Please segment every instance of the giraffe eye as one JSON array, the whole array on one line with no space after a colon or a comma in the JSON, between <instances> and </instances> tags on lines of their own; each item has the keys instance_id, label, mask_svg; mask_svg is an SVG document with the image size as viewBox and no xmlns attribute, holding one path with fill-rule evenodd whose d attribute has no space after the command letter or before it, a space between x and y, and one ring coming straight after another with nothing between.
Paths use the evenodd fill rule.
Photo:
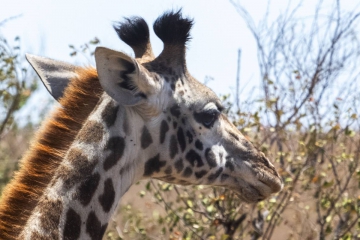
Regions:
<instances>
[{"instance_id":1,"label":"giraffe eye","mask_svg":"<svg viewBox=\"0 0 360 240\"><path fill-rule=\"evenodd\" d=\"M212 109L211 110L207 110L199 113L195 113L194 116L196 121L204 125L205 127L210 128L212 127L214 123L217 119L220 113L218 110Z\"/></svg>"}]
</instances>

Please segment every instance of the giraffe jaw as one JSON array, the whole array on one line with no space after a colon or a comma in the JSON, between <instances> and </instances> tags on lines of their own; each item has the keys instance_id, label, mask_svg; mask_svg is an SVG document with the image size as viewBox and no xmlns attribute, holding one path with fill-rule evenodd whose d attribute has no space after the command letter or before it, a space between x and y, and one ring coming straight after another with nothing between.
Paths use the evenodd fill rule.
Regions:
<instances>
[{"instance_id":1,"label":"giraffe jaw","mask_svg":"<svg viewBox=\"0 0 360 240\"><path fill-rule=\"evenodd\" d=\"M234 178L235 182L236 182L236 186L233 186L229 188L236 193L237 193L238 197L244 201L244 202L251 203L255 203L264 200L270 196L270 195L280 191L282 189L283 183L279 184L280 187L279 187L277 191L275 191L268 186L263 183L256 186L249 184L242 180L238 180Z\"/></svg>"},{"instance_id":2,"label":"giraffe jaw","mask_svg":"<svg viewBox=\"0 0 360 240\"><path fill-rule=\"evenodd\" d=\"M246 202L251 203L258 202L266 199L272 194L276 193L282 190L283 184L281 177L277 174L271 174L270 172L258 169L253 168L245 162L241 162L243 163L238 165L238 169L240 172L234 173L230 175L232 179L230 189L234 191L238 194L240 198Z\"/></svg>"}]
</instances>

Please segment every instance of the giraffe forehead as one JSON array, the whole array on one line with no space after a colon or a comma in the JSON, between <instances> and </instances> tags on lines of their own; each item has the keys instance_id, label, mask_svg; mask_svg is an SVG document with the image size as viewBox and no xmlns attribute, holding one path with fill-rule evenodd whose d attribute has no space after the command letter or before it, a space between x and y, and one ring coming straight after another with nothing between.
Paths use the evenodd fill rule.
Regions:
<instances>
[{"instance_id":1,"label":"giraffe forehead","mask_svg":"<svg viewBox=\"0 0 360 240\"><path fill-rule=\"evenodd\" d=\"M190 101L198 102L202 100L206 102L213 101L219 101L219 99L215 93L211 89L200 82L193 77L187 70L184 72L183 66L179 66L169 65L165 62L158 62L154 61L156 62L144 63L143 65L149 72L152 78L158 82L161 77L164 81L164 85L169 85L173 93L178 95L186 101Z\"/></svg>"},{"instance_id":2,"label":"giraffe forehead","mask_svg":"<svg viewBox=\"0 0 360 240\"><path fill-rule=\"evenodd\" d=\"M195 79L190 76L189 78L184 77L166 82L170 87L169 94L170 98L174 99L174 101L177 105L185 107L181 109L182 112L193 111L198 111L202 110L206 108L221 108L221 101L213 91L209 88ZM169 101L169 105L173 104Z\"/></svg>"}]
</instances>

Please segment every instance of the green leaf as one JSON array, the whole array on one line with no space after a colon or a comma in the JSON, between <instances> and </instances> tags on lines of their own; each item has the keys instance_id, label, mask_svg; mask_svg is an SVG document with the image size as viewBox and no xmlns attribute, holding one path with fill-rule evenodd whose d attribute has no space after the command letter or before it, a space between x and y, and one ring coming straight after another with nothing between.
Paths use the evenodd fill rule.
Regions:
<instances>
[{"instance_id":1,"label":"green leaf","mask_svg":"<svg viewBox=\"0 0 360 240\"><path fill-rule=\"evenodd\" d=\"M145 190L151 191L151 185L150 181L148 183L147 181L145 188L147 189Z\"/></svg>"},{"instance_id":2,"label":"green leaf","mask_svg":"<svg viewBox=\"0 0 360 240\"><path fill-rule=\"evenodd\" d=\"M329 181L331 182L325 181L322 186L324 188L329 188L334 185L334 180Z\"/></svg>"},{"instance_id":3,"label":"green leaf","mask_svg":"<svg viewBox=\"0 0 360 240\"><path fill-rule=\"evenodd\" d=\"M214 206L215 205L209 205L206 209L207 212L210 213L214 212L216 210Z\"/></svg>"},{"instance_id":4,"label":"green leaf","mask_svg":"<svg viewBox=\"0 0 360 240\"><path fill-rule=\"evenodd\" d=\"M227 234L223 234L221 237L221 240L229 240L230 238L231 237Z\"/></svg>"},{"instance_id":5,"label":"green leaf","mask_svg":"<svg viewBox=\"0 0 360 240\"><path fill-rule=\"evenodd\" d=\"M101 42L100 41L100 40L96 37L88 43L95 45Z\"/></svg>"}]
</instances>

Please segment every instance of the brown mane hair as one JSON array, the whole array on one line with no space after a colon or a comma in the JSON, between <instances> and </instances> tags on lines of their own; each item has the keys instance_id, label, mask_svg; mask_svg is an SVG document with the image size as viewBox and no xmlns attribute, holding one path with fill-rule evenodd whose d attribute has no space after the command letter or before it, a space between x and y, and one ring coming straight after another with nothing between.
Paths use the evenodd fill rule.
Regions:
<instances>
[{"instance_id":1,"label":"brown mane hair","mask_svg":"<svg viewBox=\"0 0 360 240\"><path fill-rule=\"evenodd\" d=\"M92 68L82 68L77 71L78 77L71 80L62 97L59 102L61 104L42 125L35 138L30 148L21 160L21 168L15 175L13 179L3 192L0 204L0 239L16 239L22 230L46 187L51 179L69 147L74 140L78 132L81 128L84 122L95 107L103 91L101 87L98 79L96 70Z\"/></svg>"}]
</instances>

